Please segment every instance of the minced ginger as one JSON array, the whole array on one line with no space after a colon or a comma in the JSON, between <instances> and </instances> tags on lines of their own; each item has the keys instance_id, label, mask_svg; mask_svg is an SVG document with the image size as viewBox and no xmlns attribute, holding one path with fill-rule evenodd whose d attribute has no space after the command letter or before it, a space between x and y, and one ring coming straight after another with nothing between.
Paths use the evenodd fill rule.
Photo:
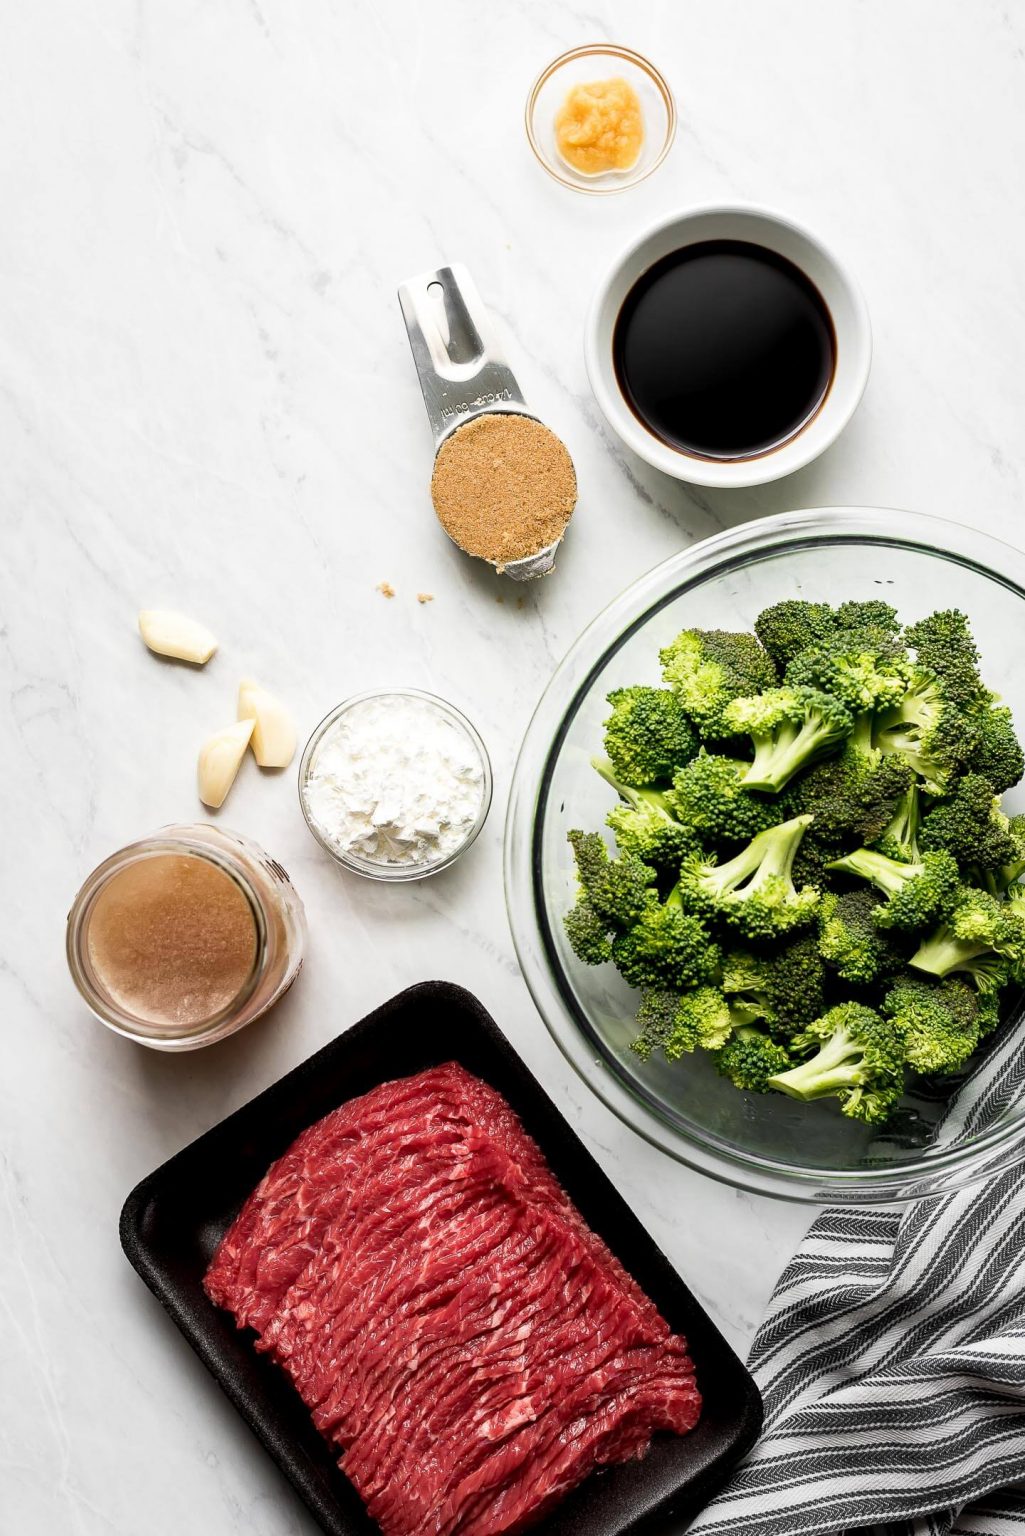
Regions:
<instances>
[{"instance_id":1,"label":"minced ginger","mask_svg":"<svg viewBox=\"0 0 1025 1536\"><path fill-rule=\"evenodd\" d=\"M610 171L627 171L635 165L639 157L644 137L643 114L637 93L624 78L616 78L579 84L570 89L555 119L555 135L558 151L567 164L583 175L595 175Z\"/></svg>"}]
</instances>

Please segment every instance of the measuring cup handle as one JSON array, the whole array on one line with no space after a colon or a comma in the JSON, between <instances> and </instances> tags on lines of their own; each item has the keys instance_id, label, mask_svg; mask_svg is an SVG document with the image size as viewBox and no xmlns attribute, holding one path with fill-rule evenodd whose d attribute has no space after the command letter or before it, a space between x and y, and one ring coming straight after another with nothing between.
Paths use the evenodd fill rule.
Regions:
<instances>
[{"instance_id":1,"label":"measuring cup handle","mask_svg":"<svg viewBox=\"0 0 1025 1536\"><path fill-rule=\"evenodd\" d=\"M466 267L458 263L410 278L399 286L398 296L436 448L447 435L459 425L477 415L506 409L530 415L516 379L501 353L488 312Z\"/></svg>"}]
</instances>

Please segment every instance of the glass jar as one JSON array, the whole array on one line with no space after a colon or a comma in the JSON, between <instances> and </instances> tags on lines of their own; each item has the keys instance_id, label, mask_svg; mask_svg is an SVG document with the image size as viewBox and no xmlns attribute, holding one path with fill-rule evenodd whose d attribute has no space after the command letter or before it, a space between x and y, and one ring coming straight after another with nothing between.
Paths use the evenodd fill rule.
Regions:
<instances>
[{"instance_id":1,"label":"glass jar","mask_svg":"<svg viewBox=\"0 0 1025 1536\"><path fill-rule=\"evenodd\" d=\"M285 870L253 841L210 824L169 826L114 853L93 871L75 897L67 923L67 956L72 978L95 1017L114 1031L141 1044L165 1051L189 1051L225 1038L264 1013L288 990L302 966L306 934L304 907Z\"/></svg>"}]
</instances>

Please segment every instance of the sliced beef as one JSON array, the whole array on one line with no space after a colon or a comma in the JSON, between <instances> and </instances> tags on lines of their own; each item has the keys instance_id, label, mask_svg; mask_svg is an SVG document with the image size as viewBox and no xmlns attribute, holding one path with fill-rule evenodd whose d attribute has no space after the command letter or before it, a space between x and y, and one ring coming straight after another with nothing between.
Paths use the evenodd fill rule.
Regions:
<instances>
[{"instance_id":1,"label":"sliced beef","mask_svg":"<svg viewBox=\"0 0 1025 1536\"><path fill-rule=\"evenodd\" d=\"M209 1296L258 1333L258 1343L289 1373L320 1429L340 1447L342 1465L387 1536L511 1536L533 1522L598 1466L644 1454L655 1432L685 1433L697 1420L701 1404L684 1340L672 1334L651 1301L575 1209L508 1104L488 1086L453 1063L374 1089L311 1126L269 1170L226 1234L204 1280Z\"/></svg>"}]
</instances>

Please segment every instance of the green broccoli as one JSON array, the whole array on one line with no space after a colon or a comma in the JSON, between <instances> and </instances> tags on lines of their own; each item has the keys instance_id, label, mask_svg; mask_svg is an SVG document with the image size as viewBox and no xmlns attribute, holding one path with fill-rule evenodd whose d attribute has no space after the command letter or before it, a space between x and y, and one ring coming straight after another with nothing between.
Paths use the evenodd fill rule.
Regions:
<instances>
[{"instance_id":1,"label":"green broccoli","mask_svg":"<svg viewBox=\"0 0 1025 1536\"><path fill-rule=\"evenodd\" d=\"M867 622L861 625L837 629L833 635L799 653L787 666L784 676L787 685L808 687L826 692L845 704L855 715L891 707L900 700L906 688L908 669L905 651L884 627Z\"/></svg>"},{"instance_id":2,"label":"green broccoli","mask_svg":"<svg viewBox=\"0 0 1025 1536\"><path fill-rule=\"evenodd\" d=\"M715 1050L724 1045L735 1027L729 1007L721 991L713 986L704 985L684 993L660 989L644 992L637 1019L641 1032L630 1048L646 1061L656 1048L671 1062L696 1049Z\"/></svg>"},{"instance_id":3,"label":"green broccoli","mask_svg":"<svg viewBox=\"0 0 1025 1536\"><path fill-rule=\"evenodd\" d=\"M943 849L952 855L961 867L995 873L1016 859L1020 848L1010 830L1010 820L1000 811L1000 803L988 781L978 773L968 773L958 780L948 798L940 802L925 815L918 840L922 849Z\"/></svg>"},{"instance_id":4,"label":"green broccoli","mask_svg":"<svg viewBox=\"0 0 1025 1536\"><path fill-rule=\"evenodd\" d=\"M836 610L837 623L840 630L870 632L881 641L892 641L901 635L901 625L897 610L891 605L879 599L845 601Z\"/></svg>"},{"instance_id":5,"label":"green broccoli","mask_svg":"<svg viewBox=\"0 0 1025 1536\"><path fill-rule=\"evenodd\" d=\"M722 717L731 734L749 734L754 744L754 760L741 780L745 788L775 793L782 789L800 770L838 748L853 728L853 717L848 709L833 696L806 687L783 687L768 690L759 695L735 699L724 708Z\"/></svg>"},{"instance_id":6,"label":"green broccoli","mask_svg":"<svg viewBox=\"0 0 1025 1536\"><path fill-rule=\"evenodd\" d=\"M663 903L653 902L645 907L631 926L613 938L610 957L627 982L639 988L683 990L713 980L719 971L720 952L700 917L683 909L679 887L675 887Z\"/></svg>"},{"instance_id":7,"label":"green broccoli","mask_svg":"<svg viewBox=\"0 0 1025 1536\"><path fill-rule=\"evenodd\" d=\"M905 628L903 638L905 646L914 650L919 667L942 681L945 696L957 708L966 713L976 710L986 694L978 671L979 655L966 615L958 610L940 610Z\"/></svg>"},{"instance_id":8,"label":"green broccoli","mask_svg":"<svg viewBox=\"0 0 1025 1536\"><path fill-rule=\"evenodd\" d=\"M783 946L775 945L770 952L756 954L743 950L730 951L723 957L721 987L729 1002L733 1017L739 1023L759 1023L776 1039L787 1040L821 1014L825 1006L825 969L814 934L802 933Z\"/></svg>"},{"instance_id":9,"label":"green broccoli","mask_svg":"<svg viewBox=\"0 0 1025 1536\"><path fill-rule=\"evenodd\" d=\"M786 1049L762 1030L749 1025L743 1025L737 1028L715 1055L717 1070L741 1090L763 1093L771 1091L769 1080L773 1075L785 1072L792 1063Z\"/></svg>"},{"instance_id":10,"label":"green broccoli","mask_svg":"<svg viewBox=\"0 0 1025 1536\"><path fill-rule=\"evenodd\" d=\"M592 764L601 776L613 787L624 803L615 806L606 816L606 824L614 832L620 853L633 855L655 868L676 870L686 852L695 846L695 835L675 818L663 793L654 789L637 789L619 780L610 760L593 759Z\"/></svg>"},{"instance_id":11,"label":"green broccoli","mask_svg":"<svg viewBox=\"0 0 1025 1536\"><path fill-rule=\"evenodd\" d=\"M895 860L906 863L916 863L919 858L918 833L921 822L921 810L920 791L917 781L913 778L896 803L892 817L876 839L869 837L863 839L864 843L874 845L878 851ZM898 757L885 757L884 763L899 765L904 772L911 773L910 765Z\"/></svg>"},{"instance_id":12,"label":"green broccoli","mask_svg":"<svg viewBox=\"0 0 1025 1536\"><path fill-rule=\"evenodd\" d=\"M997 890L1004 891L1016 883L1025 873L1025 815L1020 814L1010 818L1007 829L1014 846L1014 854L1011 860L992 876L992 882Z\"/></svg>"},{"instance_id":13,"label":"green broccoli","mask_svg":"<svg viewBox=\"0 0 1025 1536\"><path fill-rule=\"evenodd\" d=\"M666 792L667 804L680 822L691 830L696 840L713 847L746 841L780 819L779 808L774 802L750 793L741 782L750 765L724 756L713 755L704 749L674 776L672 788Z\"/></svg>"},{"instance_id":14,"label":"green broccoli","mask_svg":"<svg viewBox=\"0 0 1025 1536\"><path fill-rule=\"evenodd\" d=\"M909 962L914 969L942 978L958 972L970 975L982 993L1000 990L1010 979L1025 980L1025 893L1019 896L1014 888L1003 902L984 890L965 887L953 909L933 934L922 943Z\"/></svg>"},{"instance_id":15,"label":"green broccoli","mask_svg":"<svg viewBox=\"0 0 1025 1536\"><path fill-rule=\"evenodd\" d=\"M563 919L566 935L573 952L582 963L598 966L612 959L611 926L607 919L601 917L582 894Z\"/></svg>"},{"instance_id":16,"label":"green broccoli","mask_svg":"<svg viewBox=\"0 0 1025 1536\"><path fill-rule=\"evenodd\" d=\"M984 777L997 794L1016 786L1025 771L1025 754L1016 733L1010 710L999 703L994 695L990 695L975 719L977 738L972 759L972 768Z\"/></svg>"},{"instance_id":17,"label":"green broccoli","mask_svg":"<svg viewBox=\"0 0 1025 1536\"><path fill-rule=\"evenodd\" d=\"M829 604L792 599L772 605L761 612L754 623L755 632L763 647L782 672L797 655L833 635L838 627L837 615Z\"/></svg>"},{"instance_id":18,"label":"green broccoli","mask_svg":"<svg viewBox=\"0 0 1025 1536\"><path fill-rule=\"evenodd\" d=\"M775 939L813 922L820 894L811 887L797 891L791 879L792 859L811 818L799 817L759 833L733 859L718 865L713 855L689 854L682 863L678 888L686 905L711 917L717 917L754 939Z\"/></svg>"},{"instance_id":19,"label":"green broccoli","mask_svg":"<svg viewBox=\"0 0 1025 1536\"><path fill-rule=\"evenodd\" d=\"M819 953L839 978L856 985L865 985L896 974L906 966L906 957L890 934L881 930L874 918L883 901L872 890L863 887L840 894L830 891L823 895L819 915Z\"/></svg>"},{"instance_id":20,"label":"green broccoli","mask_svg":"<svg viewBox=\"0 0 1025 1536\"><path fill-rule=\"evenodd\" d=\"M724 708L732 699L773 687L778 679L772 662L752 634L690 629L682 632L660 654L664 679L673 690L703 740L721 740L731 735L722 718Z\"/></svg>"},{"instance_id":21,"label":"green broccoli","mask_svg":"<svg viewBox=\"0 0 1025 1536\"><path fill-rule=\"evenodd\" d=\"M905 1073L902 1037L892 1021L884 1019L874 1010L853 1001L834 1006L794 1041L795 1049L816 1048L815 1054L798 1065L768 1078L768 1086L804 1102L832 1096L838 1097L843 1114L870 1124L883 1124L891 1115L904 1091Z\"/></svg>"},{"instance_id":22,"label":"green broccoli","mask_svg":"<svg viewBox=\"0 0 1025 1536\"><path fill-rule=\"evenodd\" d=\"M951 694L945 681L932 671L917 665L911 669L907 691L897 705L882 712L876 720L873 742L884 753L898 753L908 761L930 794L943 794L952 780L971 762L980 740L977 719Z\"/></svg>"},{"instance_id":23,"label":"green broccoli","mask_svg":"<svg viewBox=\"0 0 1025 1536\"><path fill-rule=\"evenodd\" d=\"M948 1074L957 1071L976 1049L980 1036L979 996L973 988L956 979L934 981L909 975L900 978L888 992L882 1004L882 1014L893 1021L904 1042L904 1053L907 1064L918 1072Z\"/></svg>"},{"instance_id":24,"label":"green broccoli","mask_svg":"<svg viewBox=\"0 0 1025 1536\"><path fill-rule=\"evenodd\" d=\"M894 607L878 599L832 605L792 599L763 610L751 635L688 628L661 652L664 687L621 687L609 695L605 758L593 764L620 799L606 816L618 846L614 857L600 835L571 832L579 890L564 924L570 945L586 964L612 963L641 994L634 1051L644 1059L657 1049L668 1063L705 1049L724 1077L746 1092L780 1091L798 1100L834 1096L844 1114L869 1126L884 1125L901 1101L906 1073L954 1074L1000 1021L1003 988L1025 983L1025 815L1008 818L998 797L1022 776L1025 758L1009 711L981 680L978 651L964 613L936 612L902 630Z\"/></svg>"},{"instance_id":25,"label":"green broccoli","mask_svg":"<svg viewBox=\"0 0 1025 1536\"><path fill-rule=\"evenodd\" d=\"M925 852L915 864L904 864L876 851L862 848L842 858L831 861L827 868L870 881L888 898L877 911L874 920L882 928L915 931L926 927L947 915L956 901L961 885L957 864L950 854L942 851Z\"/></svg>"},{"instance_id":26,"label":"green broccoli","mask_svg":"<svg viewBox=\"0 0 1025 1536\"><path fill-rule=\"evenodd\" d=\"M607 696L614 709L605 723L604 746L618 780L635 788L643 788L670 780L676 769L694 756L699 744L694 730L676 694L670 689L635 686L617 689Z\"/></svg>"},{"instance_id":27,"label":"green broccoli","mask_svg":"<svg viewBox=\"0 0 1025 1536\"><path fill-rule=\"evenodd\" d=\"M806 839L822 846L824 859L838 856L847 846L875 844L897 816L900 803L915 781L911 769L898 758L859 750L848 739L838 755L814 765L790 783L781 796L787 815L810 814L814 819Z\"/></svg>"},{"instance_id":28,"label":"green broccoli","mask_svg":"<svg viewBox=\"0 0 1025 1536\"><path fill-rule=\"evenodd\" d=\"M576 860L578 887L576 904L563 920L567 937L576 956L586 964L600 964L612 957L611 936L614 931L627 928L638 920L647 906L658 899L654 890L655 872L632 854L610 860L607 846L599 834L574 830L567 835Z\"/></svg>"}]
</instances>

